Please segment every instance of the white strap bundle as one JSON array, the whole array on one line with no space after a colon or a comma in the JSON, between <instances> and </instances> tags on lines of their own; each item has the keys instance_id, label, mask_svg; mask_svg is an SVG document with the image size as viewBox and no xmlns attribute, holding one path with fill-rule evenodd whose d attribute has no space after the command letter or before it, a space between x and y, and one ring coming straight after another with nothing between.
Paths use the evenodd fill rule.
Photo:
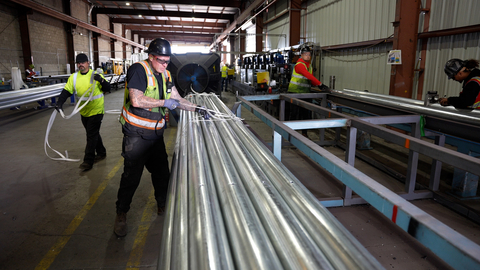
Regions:
<instances>
[{"instance_id":1,"label":"white strap bundle","mask_svg":"<svg viewBox=\"0 0 480 270\"><path fill-rule=\"evenodd\" d=\"M46 154L49 158L53 160L66 161L70 161L77 162L81 160L79 159L72 159L68 157L68 153L65 149L65 155L63 155L58 151L52 148L49 143L48 139L50 131L57 114L57 110L53 110L51 117L47 126L46 134L44 144L44 149ZM61 115L64 119L69 119L72 117L82 109L91 101L93 94L92 94L88 97L84 103L79 108L80 102L77 102L73 111L70 115L65 116L63 110L59 110ZM47 146L61 157L58 158L54 158L49 155L47 151ZM92 87L84 93L80 99L81 101L85 96L86 94L92 91L92 93L93 93L94 85L92 85Z\"/></svg>"}]
</instances>

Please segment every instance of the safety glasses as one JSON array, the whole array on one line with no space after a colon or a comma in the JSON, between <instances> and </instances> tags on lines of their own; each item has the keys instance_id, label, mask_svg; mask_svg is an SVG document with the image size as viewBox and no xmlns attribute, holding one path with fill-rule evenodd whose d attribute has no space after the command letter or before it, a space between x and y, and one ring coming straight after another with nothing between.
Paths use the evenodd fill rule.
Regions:
<instances>
[{"instance_id":1,"label":"safety glasses","mask_svg":"<svg viewBox=\"0 0 480 270\"><path fill-rule=\"evenodd\" d=\"M166 60L160 59L156 57L154 57L157 62L162 65L167 64L167 66L170 62L170 60Z\"/></svg>"}]
</instances>

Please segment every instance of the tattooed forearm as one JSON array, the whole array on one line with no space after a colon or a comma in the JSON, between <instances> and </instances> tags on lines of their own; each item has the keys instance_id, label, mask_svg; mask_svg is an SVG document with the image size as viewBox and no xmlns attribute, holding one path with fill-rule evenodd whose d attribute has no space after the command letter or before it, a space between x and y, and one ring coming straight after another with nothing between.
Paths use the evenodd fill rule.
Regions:
<instances>
[{"instance_id":1,"label":"tattooed forearm","mask_svg":"<svg viewBox=\"0 0 480 270\"><path fill-rule=\"evenodd\" d=\"M151 109L149 108L162 107L164 104L164 100L159 100L149 97L145 96L143 92L137 89L131 88L129 88L129 95L131 102L134 107L140 108Z\"/></svg>"},{"instance_id":2,"label":"tattooed forearm","mask_svg":"<svg viewBox=\"0 0 480 270\"><path fill-rule=\"evenodd\" d=\"M170 98L174 99L178 99L180 103L180 106L177 107L180 108L180 109L190 111L194 111L197 106L196 104L192 103L185 99L180 96L182 95L180 95L175 87L173 87L172 90L171 96Z\"/></svg>"}]
</instances>

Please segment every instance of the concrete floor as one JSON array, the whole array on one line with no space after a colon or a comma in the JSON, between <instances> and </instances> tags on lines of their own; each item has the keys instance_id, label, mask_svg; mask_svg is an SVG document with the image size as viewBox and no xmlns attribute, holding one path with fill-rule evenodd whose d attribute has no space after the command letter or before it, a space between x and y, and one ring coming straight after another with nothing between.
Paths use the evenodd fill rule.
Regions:
<instances>
[{"instance_id":1,"label":"concrete floor","mask_svg":"<svg viewBox=\"0 0 480 270\"><path fill-rule=\"evenodd\" d=\"M33 104L16 111L8 110L0 111L0 139L3 151L0 162L0 269L156 269L164 217L157 216L148 172L144 175L127 217L129 234L123 238L118 238L113 234L116 194L123 167L121 152L122 133L117 114L106 114L103 121L101 133L107 152L107 158L94 165L92 171L82 172L78 168L80 162L53 161L45 155L44 148L45 131L53 109L34 110ZM387 269L450 269L445 263L372 207L364 205L360 206L328 208L338 219L372 254ZM341 184L293 147L285 147L282 153L282 162L319 198L338 197L341 193ZM66 150L71 158L82 158L85 145L85 132L81 124L80 116L76 115L68 121L58 117L53 125L49 140L51 146L62 153ZM431 200L421 200L413 203L480 245L480 226L447 209ZM356 160L356 167L368 171L393 190L402 190L404 185ZM267 141L271 141L271 130L252 115L243 110L242 115L251 127ZM123 90L118 90L105 96L107 110L120 110L123 99ZM168 154L172 157L176 128L167 128L165 139ZM222 93L222 99L229 105L236 99L229 93ZM338 156L343 155L343 151L335 147L326 147ZM74 106L65 106L67 112L71 112Z\"/></svg>"}]
</instances>

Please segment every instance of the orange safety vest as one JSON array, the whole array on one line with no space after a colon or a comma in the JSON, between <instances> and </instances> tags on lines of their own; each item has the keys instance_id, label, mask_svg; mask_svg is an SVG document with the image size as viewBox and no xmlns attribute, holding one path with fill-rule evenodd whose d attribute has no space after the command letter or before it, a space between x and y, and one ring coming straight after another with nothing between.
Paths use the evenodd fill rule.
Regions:
<instances>
[{"instance_id":1,"label":"orange safety vest","mask_svg":"<svg viewBox=\"0 0 480 270\"><path fill-rule=\"evenodd\" d=\"M475 100L473 105L470 107L476 109L480 109L480 90ZM475 82L480 85L480 77L473 77L465 84L467 84L473 81L474 82Z\"/></svg>"}]
</instances>

